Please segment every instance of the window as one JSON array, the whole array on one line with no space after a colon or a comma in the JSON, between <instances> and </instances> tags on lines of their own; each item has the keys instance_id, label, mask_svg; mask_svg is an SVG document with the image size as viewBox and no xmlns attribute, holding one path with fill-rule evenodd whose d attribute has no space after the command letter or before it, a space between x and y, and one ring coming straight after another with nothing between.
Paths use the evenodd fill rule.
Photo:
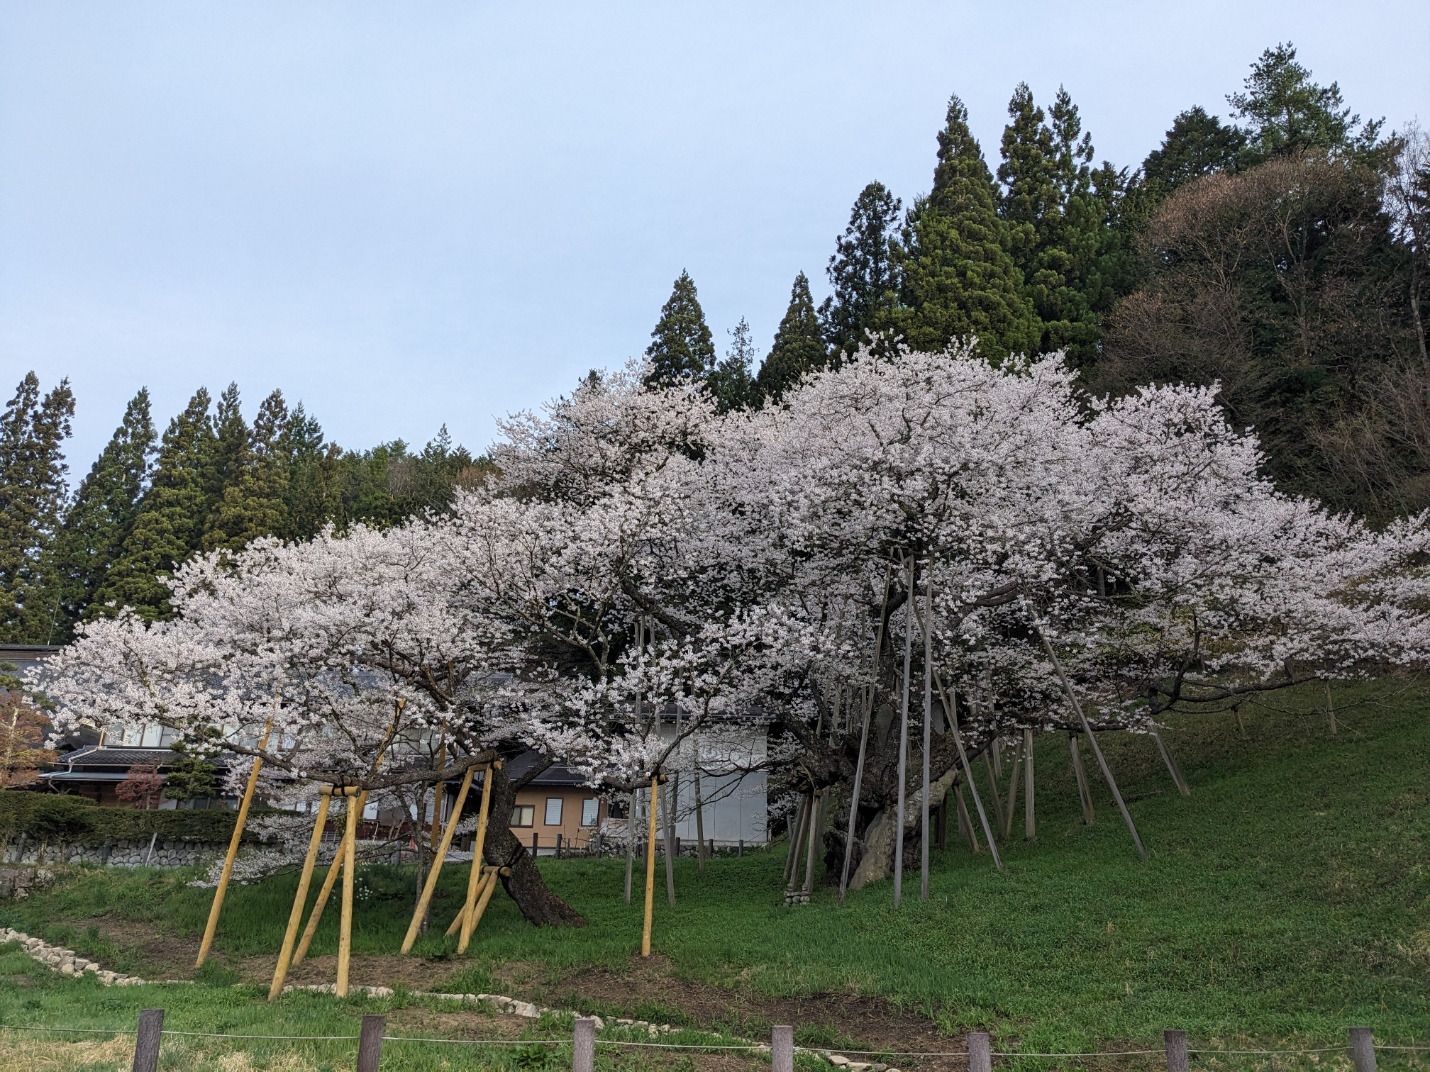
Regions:
<instances>
[{"instance_id":1,"label":"window","mask_svg":"<svg viewBox=\"0 0 1430 1072\"><path fill-rule=\"evenodd\" d=\"M513 808L510 825L517 827L534 827L534 805L518 805Z\"/></svg>"},{"instance_id":2,"label":"window","mask_svg":"<svg viewBox=\"0 0 1430 1072\"><path fill-rule=\"evenodd\" d=\"M562 798L547 798L545 804L544 824L550 826L562 825Z\"/></svg>"},{"instance_id":3,"label":"window","mask_svg":"<svg viewBox=\"0 0 1430 1072\"><path fill-rule=\"evenodd\" d=\"M582 801L582 807L581 826L586 827L593 827L597 825L599 812L599 802L597 798L587 798Z\"/></svg>"}]
</instances>

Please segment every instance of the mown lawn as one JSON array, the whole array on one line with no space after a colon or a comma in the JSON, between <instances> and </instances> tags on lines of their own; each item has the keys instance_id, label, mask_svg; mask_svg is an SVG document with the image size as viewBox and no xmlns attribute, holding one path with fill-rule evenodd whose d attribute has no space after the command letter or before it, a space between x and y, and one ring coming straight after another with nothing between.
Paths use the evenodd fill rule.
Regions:
<instances>
[{"instance_id":1,"label":"mown lawn","mask_svg":"<svg viewBox=\"0 0 1430 1072\"><path fill-rule=\"evenodd\" d=\"M1370 1024L1382 1042L1430 1045L1430 692L1415 684L1382 682L1335 689L1340 735L1329 736L1319 687L1243 707L1244 736L1231 714L1179 721L1166 735L1194 789L1191 798L1177 795L1150 739L1108 736L1105 747L1151 857L1140 862L1104 787L1096 784L1097 824L1083 827L1063 737L1043 737L1037 750L1039 838L1004 845L1005 873L960 846L936 854L929 902L919 901L916 873L896 911L887 881L853 893L842 910L827 889L808 907L786 909L780 896L783 849L714 861L705 876L680 860L674 910L658 895L654 946L681 978L775 996L857 991L924 1015L952 1032L971 1026L992 1028L1003 1050L1080 1052L1108 1046L1159 1046L1163 1028L1183 1027L1196 1047L1231 1048L1340 1044L1349 1025ZM640 936L639 903L622 904L619 860L542 860L550 884L589 918L584 930L540 931L523 924L511 903L497 897L483 924L471 962L448 987L482 991L513 960L540 969L527 992L554 1005L581 992L581 967L627 971ZM201 932L210 894L161 873L90 874L25 903L0 907L0 922L86 948L85 922L107 914L151 922L171 935ZM216 947L225 956L272 954L278 947L295 879L284 875L231 893ZM395 953L411 909L412 871L374 867L365 872L354 941L357 954ZM445 879L432 918L445 924L457 906L466 874L455 868ZM120 967L142 964L143 950L109 949L91 935L92 951ZM336 949L336 913L328 914L313 954ZM418 942L418 955L446 957L451 945L435 934ZM1382 1068L1411 1059L1386 1053Z\"/></svg>"}]
</instances>

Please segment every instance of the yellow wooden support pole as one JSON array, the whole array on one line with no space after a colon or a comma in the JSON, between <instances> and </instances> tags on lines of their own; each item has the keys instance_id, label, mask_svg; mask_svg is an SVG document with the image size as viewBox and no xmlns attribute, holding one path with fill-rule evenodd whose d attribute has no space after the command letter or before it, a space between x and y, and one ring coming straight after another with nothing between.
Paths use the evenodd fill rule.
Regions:
<instances>
[{"instance_id":1,"label":"yellow wooden support pole","mask_svg":"<svg viewBox=\"0 0 1430 1072\"><path fill-rule=\"evenodd\" d=\"M217 924L246 821L262 762L261 757L255 757L236 819L234 828L212 904L195 964L196 968L202 966L209 952L215 936ZM266 747L272 727L272 718L269 718L257 747L260 754Z\"/></svg>"},{"instance_id":2,"label":"yellow wooden support pole","mask_svg":"<svg viewBox=\"0 0 1430 1072\"><path fill-rule=\"evenodd\" d=\"M321 920L325 907L335 886L343 871L343 850L341 844L328 871L290 965L290 969L301 963L305 957ZM363 790L356 805L360 817L368 798L368 790ZM351 799L349 799L346 806L353 807Z\"/></svg>"},{"instance_id":3,"label":"yellow wooden support pole","mask_svg":"<svg viewBox=\"0 0 1430 1072\"><path fill-rule=\"evenodd\" d=\"M335 994L339 997L346 997L348 992L350 957L351 953L351 930L355 885L355 838L361 811L350 799L343 843L343 889L341 909L339 946ZM354 798L359 794L355 786L343 790L344 795Z\"/></svg>"},{"instance_id":4,"label":"yellow wooden support pole","mask_svg":"<svg viewBox=\"0 0 1430 1072\"><path fill-rule=\"evenodd\" d=\"M657 806L659 791L659 777L653 776L651 780L649 810L650 810L646 867L646 876L641 957L650 957L652 932L657 822Z\"/></svg>"},{"instance_id":5,"label":"yellow wooden support pole","mask_svg":"<svg viewBox=\"0 0 1430 1072\"><path fill-rule=\"evenodd\" d=\"M458 948L459 955L465 953L468 945L488 905L498 883L500 872L510 870L493 866L486 869L479 898L470 914L463 918L470 926L464 925L463 932Z\"/></svg>"},{"instance_id":6,"label":"yellow wooden support pole","mask_svg":"<svg viewBox=\"0 0 1430 1072\"><path fill-rule=\"evenodd\" d=\"M453 821L448 823L444 832L417 906L400 951L405 954L409 952L415 941L436 886L439 875L453 836L457 823ZM467 767L452 813L454 820L460 813L472 781L475 767Z\"/></svg>"},{"instance_id":7,"label":"yellow wooden support pole","mask_svg":"<svg viewBox=\"0 0 1430 1072\"><path fill-rule=\"evenodd\" d=\"M294 946L296 940L330 805L332 789L328 785L320 788L320 802L310 842L298 885L269 994L270 1002L280 994L291 963Z\"/></svg>"},{"instance_id":8,"label":"yellow wooden support pole","mask_svg":"<svg viewBox=\"0 0 1430 1072\"><path fill-rule=\"evenodd\" d=\"M487 769L482 790L482 796L479 808L478 825L474 844L472 866L469 876L466 900L459 917L462 921L459 951L465 950L475 926L475 919L469 925L466 920L471 920L478 891L479 878L483 873L483 859L484 845L487 829L492 782L492 771L500 768L500 760Z\"/></svg>"}]
</instances>

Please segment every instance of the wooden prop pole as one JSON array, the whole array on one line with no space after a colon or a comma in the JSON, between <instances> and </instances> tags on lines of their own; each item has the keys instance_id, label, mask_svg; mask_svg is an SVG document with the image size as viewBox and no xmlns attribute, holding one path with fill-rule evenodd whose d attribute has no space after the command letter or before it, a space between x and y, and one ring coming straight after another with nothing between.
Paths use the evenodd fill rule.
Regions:
<instances>
[{"instance_id":1,"label":"wooden prop pole","mask_svg":"<svg viewBox=\"0 0 1430 1072\"><path fill-rule=\"evenodd\" d=\"M823 815L824 797L823 791L819 791L814 794L811 807L803 888L805 895L812 892L816 853L816 844L819 834Z\"/></svg>"},{"instance_id":2,"label":"wooden prop pole","mask_svg":"<svg viewBox=\"0 0 1430 1072\"><path fill-rule=\"evenodd\" d=\"M673 908L675 904L674 861L676 849L675 826L675 815L679 794L679 776L677 771L668 777L670 788L662 797L662 809L664 824L664 867L668 905ZM677 706L675 730L678 742L680 732L680 712Z\"/></svg>"},{"instance_id":3,"label":"wooden prop pole","mask_svg":"<svg viewBox=\"0 0 1430 1072\"><path fill-rule=\"evenodd\" d=\"M932 714L932 651L931 628L933 597L930 575L925 573L925 612L923 618L924 648L922 754L921 847L921 899L927 901L929 896L930 814L930 761Z\"/></svg>"},{"instance_id":4,"label":"wooden prop pole","mask_svg":"<svg viewBox=\"0 0 1430 1072\"><path fill-rule=\"evenodd\" d=\"M353 909L355 886L355 838L361 810L350 803L347 812L342 854L344 862L339 944L335 993L338 998L346 997L348 993ZM346 795L354 799L360 793L354 786L341 790Z\"/></svg>"},{"instance_id":5,"label":"wooden prop pole","mask_svg":"<svg viewBox=\"0 0 1430 1072\"><path fill-rule=\"evenodd\" d=\"M1154 730L1151 734L1157 746L1167 768L1181 796L1191 796L1191 791L1182 774L1179 767L1159 732Z\"/></svg>"},{"instance_id":6,"label":"wooden prop pole","mask_svg":"<svg viewBox=\"0 0 1430 1072\"><path fill-rule=\"evenodd\" d=\"M420 930L457 825L454 821L447 824L439 845L401 948L403 955L409 952ZM474 775L475 767L467 767L452 812L453 818L460 815Z\"/></svg>"},{"instance_id":7,"label":"wooden prop pole","mask_svg":"<svg viewBox=\"0 0 1430 1072\"><path fill-rule=\"evenodd\" d=\"M1035 805L1034 756L1034 743L1032 728L1025 728L1023 750L1025 763L1024 767L1025 777L1024 788L1025 806L1025 840L1036 840Z\"/></svg>"},{"instance_id":8,"label":"wooden prop pole","mask_svg":"<svg viewBox=\"0 0 1430 1072\"><path fill-rule=\"evenodd\" d=\"M647 959L650 955L653 914L656 839L657 835L657 807L659 795L659 777L652 776L650 788L648 841L647 848L644 911L641 956Z\"/></svg>"},{"instance_id":9,"label":"wooden prop pole","mask_svg":"<svg viewBox=\"0 0 1430 1072\"><path fill-rule=\"evenodd\" d=\"M435 786L434 796L433 815L430 827L429 846L435 853L441 831L443 806L445 802L445 786L442 782ZM439 747L436 769L440 770L446 766L446 760L447 752L445 735Z\"/></svg>"},{"instance_id":10,"label":"wooden prop pole","mask_svg":"<svg viewBox=\"0 0 1430 1072\"><path fill-rule=\"evenodd\" d=\"M1022 748L1020 743L1014 746L1014 753L1011 770L1005 814L1005 824L1003 830L1005 841L1011 839L1012 828L1015 817L1020 774L1022 765Z\"/></svg>"},{"instance_id":11,"label":"wooden prop pole","mask_svg":"<svg viewBox=\"0 0 1430 1072\"><path fill-rule=\"evenodd\" d=\"M706 865L706 846L704 830L703 799L700 766L699 737L697 732L693 732L691 736L692 752L693 756L692 769L697 846L698 871L704 872Z\"/></svg>"},{"instance_id":12,"label":"wooden prop pole","mask_svg":"<svg viewBox=\"0 0 1430 1072\"><path fill-rule=\"evenodd\" d=\"M311 837L284 937L268 998L270 1002L280 994L289 969L296 940L330 805L332 790L328 785L320 788L320 801Z\"/></svg>"},{"instance_id":13,"label":"wooden prop pole","mask_svg":"<svg viewBox=\"0 0 1430 1072\"><path fill-rule=\"evenodd\" d=\"M471 926L463 928L463 934L459 942L458 953L464 954L473 935L488 906L502 874L510 874L510 868L491 866L486 869L485 883L478 900L468 918Z\"/></svg>"},{"instance_id":14,"label":"wooden prop pole","mask_svg":"<svg viewBox=\"0 0 1430 1072\"><path fill-rule=\"evenodd\" d=\"M1328 719L1330 736L1338 736L1338 730L1332 698L1331 688L1329 678L1323 681L1324 686L1326 709Z\"/></svg>"},{"instance_id":15,"label":"wooden prop pole","mask_svg":"<svg viewBox=\"0 0 1430 1072\"><path fill-rule=\"evenodd\" d=\"M899 751L897 766L897 799L893 896L893 903L896 908L901 903L902 883L904 831L904 820L906 801L910 686L915 590L915 560L912 553L909 558L909 574L907 586L908 613L906 619L900 718Z\"/></svg>"},{"instance_id":16,"label":"wooden prop pole","mask_svg":"<svg viewBox=\"0 0 1430 1072\"><path fill-rule=\"evenodd\" d=\"M632 889L633 865L636 839L633 825L637 802L637 792L633 789L629 795L626 825L626 853L624 883L624 904L630 904Z\"/></svg>"},{"instance_id":17,"label":"wooden prop pole","mask_svg":"<svg viewBox=\"0 0 1430 1072\"><path fill-rule=\"evenodd\" d=\"M483 870L483 856L489 818L489 809L492 786L492 771L500 768L502 762L496 761L485 770L479 809L477 832L473 847L473 857L469 876L466 900L459 917L463 921L460 926L461 932L459 951L464 950L475 927L473 914L477 890ZM458 813L454 813L454 820Z\"/></svg>"},{"instance_id":18,"label":"wooden prop pole","mask_svg":"<svg viewBox=\"0 0 1430 1072\"><path fill-rule=\"evenodd\" d=\"M994 811L994 819L999 829L1003 828L1005 822L1002 801L997 782L998 774L989 756L991 748L982 752L982 758Z\"/></svg>"},{"instance_id":19,"label":"wooden prop pole","mask_svg":"<svg viewBox=\"0 0 1430 1072\"><path fill-rule=\"evenodd\" d=\"M212 903L205 930L195 963L196 968L202 966L211 948L223 902L256 786L262 762L261 756L255 757L250 772ZM270 716L258 744L259 754L266 748L273 722Z\"/></svg>"},{"instance_id":20,"label":"wooden prop pole","mask_svg":"<svg viewBox=\"0 0 1430 1072\"><path fill-rule=\"evenodd\" d=\"M1072 764L1084 816L1085 825L1093 827L1095 818L1094 808L1079 747L1078 739L1076 733L1069 733L1069 742Z\"/></svg>"},{"instance_id":21,"label":"wooden prop pole","mask_svg":"<svg viewBox=\"0 0 1430 1072\"><path fill-rule=\"evenodd\" d=\"M975 854L981 851L976 832L971 822L963 795L961 783L956 783L954 791L960 831L968 841L970 852Z\"/></svg>"},{"instance_id":22,"label":"wooden prop pole","mask_svg":"<svg viewBox=\"0 0 1430 1072\"><path fill-rule=\"evenodd\" d=\"M344 868L341 844L330 866L293 957L290 969L300 964L305 957L319 925L326 905ZM359 816L364 809L369 794L364 790L357 799L356 806ZM347 799L346 808L354 807L353 800Z\"/></svg>"},{"instance_id":23,"label":"wooden prop pole","mask_svg":"<svg viewBox=\"0 0 1430 1072\"><path fill-rule=\"evenodd\" d=\"M866 692L860 740L851 795L845 849L842 863L839 893L839 905L843 904L847 889L864 767L876 688L872 682ZM886 575L874 650L873 664L874 678L877 683L879 659L882 649L885 619L884 611L887 606L889 589L892 577L892 564L887 564Z\"/></svg>"},{"instance_id":24,"label":"wooden prop pole","mask_svg":"<svg viewBox=\"0 0 1430 1072\"><path fill-rule=\"evenodd\" d=\"M812 795L802 796L796 819L795 827L791 832L789 847L785 868L785 877L788 890L792 890L798 885L800 861L800 853L807 831L808 818L812 805Z\"/></svg>"},{"instance_id":25,"label":"wooden prop pole","mask_svg":"<svg viewBox=\"0 0 1430 1072\"><path fill-rule=\"evenodd\" d=\"M1141 858L1145 861L1147 854L1131 816L1116 784L1115 780L1083 710L1074 693L1061 663L1043 631L1034 625L1054 665L1066 697L1077 716L1130 833Z\"/></svg>"},{"instance_id":26,"label":"wooden prop pole","mask_svg":"<svg viewBox=\"0 0 1430 1072\"><path fill-rule=\"evenodd\" d=\"M935 672L935 683L939 691L940 699L953 734L966 781L973 796L975 805L996 869L1002 871L1001 858L979 793L973 780L971 766L967 757L957 719L956 694L952 696L946 693L940 676Z\"/></svg>"}]
</instances>

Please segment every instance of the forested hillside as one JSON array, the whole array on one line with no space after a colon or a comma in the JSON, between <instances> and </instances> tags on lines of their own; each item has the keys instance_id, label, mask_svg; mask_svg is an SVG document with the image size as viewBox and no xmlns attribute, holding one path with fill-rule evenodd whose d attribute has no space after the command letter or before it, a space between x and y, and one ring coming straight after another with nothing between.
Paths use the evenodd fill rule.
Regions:
<instances>
[{"instance_id":1,"label":"forested hillside","mask_svg":"<svg viewBox=\"0 0 1430 1072\"><path fill-rule=\"evenodd\" d=\"M1173 118L1163 140L1135 168L1101 161L1068 93L1039 104L1025 84L1014 88L995 168L972 135L962 101L950 99L929 191L905 203L877 180L860 192L826 267L829 295L818 303L803 270L794 279L786 313L763 360L742 319L721 359L690 275L680 274L647 349L652 385L689 377L704 382L725 410L774 404L802 377L864 346L887 347L899 338L924 351L973 335L988 356L1065 349L1093 393L1124 393L1150 381L1217 385L1234 424L1254 427L1267 454L1267 471L1283 487L1380 522L1430 505L1430 381L1421 298L1430 264L1430 148L1418 129L1393 133L1352 113L1336 83L1318 84L1288 43L1263 52L1240 91L1227 95L1227 120L1198 104ZM418 512L445 509L456 487L479 484L491 466L440 435L419 452L398 441L355 452L326 441L317 420L273 391L247 423L235 384L214 400L202 387L159 435L146 390L135 395L106 449L73 488L64 449L76 401L65 381L47 389L31 372L0 417L0 642L59 643L82 622L126 604L150 620L169 613L163 576L195 552L238 548L259 535L304 540L328 524L391 523Z\"/></svg>"}]
</instances>

